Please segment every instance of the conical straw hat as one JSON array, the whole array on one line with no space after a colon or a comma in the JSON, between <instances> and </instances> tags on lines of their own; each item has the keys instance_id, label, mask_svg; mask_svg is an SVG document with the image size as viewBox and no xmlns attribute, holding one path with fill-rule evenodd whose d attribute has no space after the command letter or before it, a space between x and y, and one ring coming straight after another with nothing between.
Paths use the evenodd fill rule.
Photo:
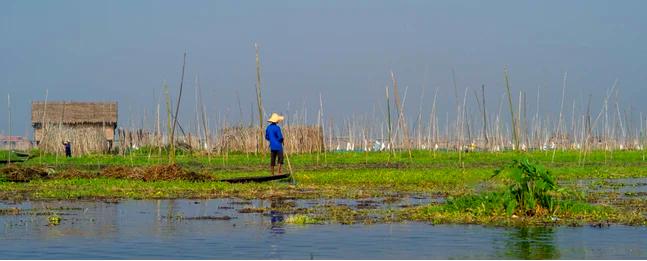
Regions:
<instances>
[{"instance_id":1,"label":"conical straw hat","mask_svg":"<svg viewBox=\"0 0 647 261\"><path fill-rule=\"evenodd\" d=\"M277 123L284 120L284 116L282 116L276 113L272 113L271 117L266 121L273 123Z\"/></svg>"}]
</instances>

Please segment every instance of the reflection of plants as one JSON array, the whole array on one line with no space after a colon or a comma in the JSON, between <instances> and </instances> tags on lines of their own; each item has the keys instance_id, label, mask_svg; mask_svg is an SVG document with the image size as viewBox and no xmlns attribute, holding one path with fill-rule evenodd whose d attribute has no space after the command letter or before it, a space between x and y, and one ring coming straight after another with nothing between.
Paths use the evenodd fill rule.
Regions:
<instances>
[{"instance_id":1,"label":"reflection of plants","mask_svg":"<svg viewBox=\"0 0 647 261\"><path fill-rule=\"evenodd\" d=\"M510 164L496 170L493 176L505 175L509 183L508 188L503 195L506 198L511 198L514 200L505 200L507 213L511 214L511 212L516 212L522 215L526 215L530 216L543 214L547 211L553 212L555 209L555 201L553 197L554 194L561 191L557 186L553 175L541 165L530 163L528 159L522 159L520 160L515 160Z\"/></svg>"},{"instance_id":2,"label":"reflection of plants","mask_svg":"<svg viewBox=\"0 0 647 261\"><path fill-rule=\"evenodd\" d=\"M554 229L549 227L535 227L531 228L525 227L520 227L522 228L513 229L505 241L506 258L519 259L558 259L560 256L559 250L555 247L554 236Z\"/></svg>"},{"instance_id":3,"label":"reflection of plants","mask_svg":"<svg viewBox=\"0 0 647 261\"><path fill-rule=\"evenodd\" d=\"M48 223L50 226L54 226L59 225L62 219L60 216L55 213L48 217Z\"/></svg>"}]
</instances>

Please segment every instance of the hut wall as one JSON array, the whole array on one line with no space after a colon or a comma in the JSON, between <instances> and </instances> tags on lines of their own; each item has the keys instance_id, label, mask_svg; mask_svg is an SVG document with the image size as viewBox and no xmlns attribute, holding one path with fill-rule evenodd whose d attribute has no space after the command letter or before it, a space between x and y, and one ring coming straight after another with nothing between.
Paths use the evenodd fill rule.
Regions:
<instances>
[{"instance_id":1,"label":"hut wall","mask_svg":"<svg viewBox=\"0 0 647 261\"><path fill-rule=\"evenodd\" d=\"M38 142L37 143L41 141L42 140L43 130L42 128L38 127L39 128L34 128L34 141Z\"/></svg>"},{"instance_id":2,"label":"hut wall","mask_svg":"<svg viewBox=\"0 0 647 261\"><path fill-rule=\"evenodd\" d=\"M113 126L106 126L105 125L104 130L105 139L109 141L114 141L115 133L115 127Z\"/></svg>"},{"instance_id":3,"label":"hut wall","mask_svg":"<svg viewBox=\"0 0 647 261\"><path fill-rule=\"evenodd\" d=\"M110 147L106 134L105 126L98 124L77 124L73 125L65 124L52 124L45 126L45 129L35 129L35 136L39 142L38 147L45 152L50 153L57 153L64 154L64 149L63 142L68 139L71 143L73 156L97 153L104 153L108 151Z\"/></svg>"}]
</instances>

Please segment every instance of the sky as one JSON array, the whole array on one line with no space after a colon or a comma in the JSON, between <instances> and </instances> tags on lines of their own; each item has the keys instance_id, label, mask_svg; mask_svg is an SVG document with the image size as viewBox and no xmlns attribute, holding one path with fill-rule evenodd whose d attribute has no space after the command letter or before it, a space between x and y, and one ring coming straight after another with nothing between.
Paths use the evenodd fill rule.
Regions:
<instances>
[{"instance_id":1,"label":"sky","mask_svg":"<svg viewBox=\"0 0 647 261\"><path fill-rule=\"evenodd\" d=\"M599 111L604 97L616 80L620 107L637 114L646 110L647 87L647 34L642 32L647 26L647 1L320 1L66 1L24 1L2 0L0 7L0 133L8 133L8 95L11 101L12 133L31 136L30 103L38 100L61 101L117 101L119 105L119 126L125 127L151 126L158 102L163 103L163 82L167 83L174 100L178 94L183 53L188 52L180 117L182 125L190 125L195 116L195 89L200 86L209 122L214 127L224 120L250 122L256 105L255 42L259 45L262 70L262 96L266 113L300 114L310 123L315 123L322 96L324 118L339 122L361 120L381 121L385 116L385 87L391 84L390 73L394 71L403 98L408 117L430 113L435 92L439 115L452 115L456 108L454 78L460 102L468 93L466 103L476 110L474 94L484 84L488 110L492 113L498 109L505 90L503 71L508 67L513 97L525 91L530 113L538 106L545 115L559 114L564 77L566 73L565 113L583 112L590 96L593 110Z\"/></svg>"}]
</instances>

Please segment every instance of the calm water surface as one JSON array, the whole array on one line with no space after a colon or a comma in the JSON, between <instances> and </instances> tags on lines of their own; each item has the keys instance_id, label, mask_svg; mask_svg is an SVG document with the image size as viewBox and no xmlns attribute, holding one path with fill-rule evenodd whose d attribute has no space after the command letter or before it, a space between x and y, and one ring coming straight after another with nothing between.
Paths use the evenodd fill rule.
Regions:
<instances>
[{"instance_id":1,"label":"calm water surface","mask_svg":"<svg viewBox=\"0 0 647 261\"><path fill-rule=\"evenodd\" d=\"M363 225L285 225L280 222L284 217L280 214L239 213L237 209L270 206L270 201L246 201L235 199L211 200L170 200L122 201L117 204L93 201L58 201L46 202L0 203L0 208L20 208L24 215L0 215L0 249L3 259L158 259L436 259L539 259L647 259L647 227L612 226L607 228L580 227L530 228L501 228L470 225L432 225L421 223ZM48 226L48 217L53 211L63 218L59 226ZM329 204L328 200L295 201L298 206ZM214 218L228 216L230 220L196 220L191 218L207 216ZM413 198L396 204L416 204L426 200ZM353 205L348 201L334 199L335 203L344 202Z\"/></svg>"}]
</instances>

